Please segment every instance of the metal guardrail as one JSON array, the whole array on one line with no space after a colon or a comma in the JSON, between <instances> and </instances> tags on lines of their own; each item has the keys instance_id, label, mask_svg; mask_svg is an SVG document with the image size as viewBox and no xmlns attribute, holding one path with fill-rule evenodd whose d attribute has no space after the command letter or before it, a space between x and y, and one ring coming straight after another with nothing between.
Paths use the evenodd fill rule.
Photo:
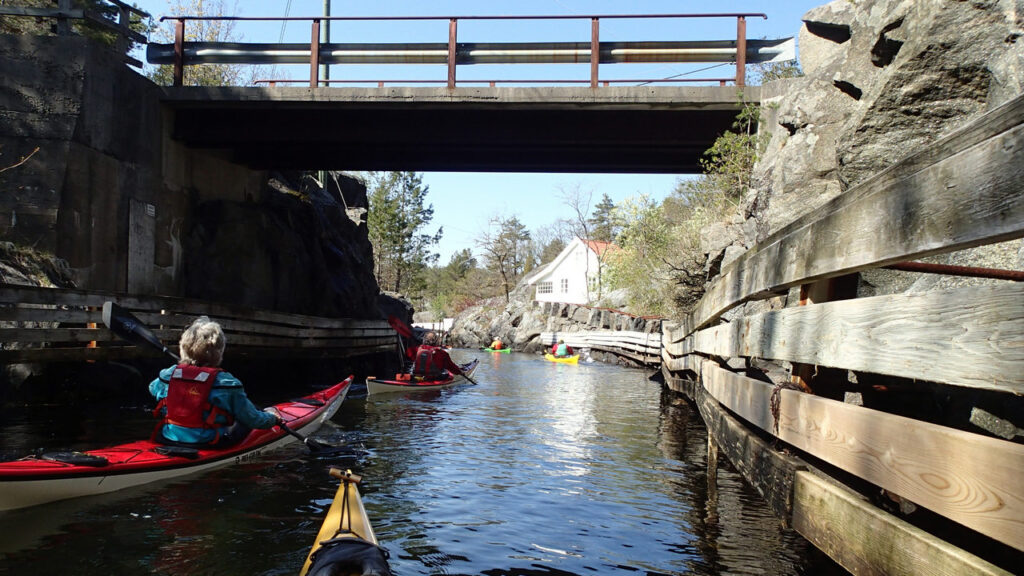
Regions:
<instances>
[{"instance_id":1,"label":"metal guardrail","mask_svg":"<svg viewBox=\"0 0 1024 576\"><path fill-rule=\"evenodd\" d=\"M0 5L0 16L40 18L54 18L57 22L56 30L58 35L71 35L70 20L82 20L118 35L118 48L125 52L125 61L131 65L141 69L143 63L127 55L130 44L128 40L142 44L148 43L146 37L130 28L132 14L145 18L151 18L147 12L119 0L105 0L112 8L111 12L117 15L117 20L112 20L99 11L73 7L73 0L57 0L57 8L50 8L7 6Z\"/></svg>"},{"instance_id":2,"label":"metal guardrail","mask_svg":"<svg viewBox=\"0 0 1024 576\"><path fill-rule=\"evenodd\" d=\"M785 61L795 58L795 44L792 38L777 40L748 40L746 36L746 18L751 17L768 18L763 13L717 13L709 14L565 15L511 16L319 17L225 17L167 16L160 19L175 21L175 40L173 44L149 44L146 59L153 64L174 64L174 86L182 86L184 65L198 64L240 64L310 63L310 87L349 80L319 80L320 64L383 63L448 64L447 88L456 87L456 65L491 63L590 63L590 87L597 88L601 83L597 69L601 63L669 62L736 62L736 72L733 78L711 80L723 83L732 80L738 87L745 84L745 65L749 62ZM611 19L651 19L736 18L737 34L735 40L671 42L600 42L600 21ZM500 43L459 43L457 37L458 22L468 20L570 20L591 20L591 37L589 42ZM448 43L341 44L320 42L320 23L334 21L449 21ZM186 22L206 20L243 21L311 21L311 44L268 44L185 41ZM632 82L647 83L666 80L639 80L617 79L603 82ZM296 82L288 79L262 81L266 83Z\"/></svg>"}]
</instances>

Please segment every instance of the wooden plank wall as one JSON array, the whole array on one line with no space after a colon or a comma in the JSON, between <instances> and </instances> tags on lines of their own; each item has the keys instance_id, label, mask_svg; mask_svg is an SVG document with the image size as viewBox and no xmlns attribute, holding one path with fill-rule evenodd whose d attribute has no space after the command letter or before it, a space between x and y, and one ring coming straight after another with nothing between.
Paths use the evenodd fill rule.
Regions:
<instances>
[{"instance_id":1,"label":"wooden plank wall","mask_svg":"<svg viewBox=\"0 0 1024 576\"><path fill-rule=\"evenodd\" d=\"M184 328L200 315L206 315L219 322L225 331L229 344L226 355L259 355L265 357L345 357L396 351L397 335L385 320L360 320L317 317L255 309L211 302L162 297L131 296L100 292L19 286L0 284L0 362L41 362L119 359L158 354L151 349L135 347L121 340L102 324L102 307L105 301L113 301L133 313L172 349Z\"/></svg>"},{"instance_id":2,"label":"wooden plank wall","mask_svg":"<svg viewBox=\"0 0 1024 576\"><path fill-rule=\"evenodd\" d=\"M850 475L1017 551L1024 551L1024 444L914 419L806 393L786 380L765 382L731 370L726 360L770 360L780 365L837 369L930 383L1016 397L1024 393L1024 284L1009 281L923 293L807 302L802 306L750 315L733 314L726 323L722 315L744 303L896 262L1024 237L1024 95L1000 107L783 228L727 266L687 317L676 323L663 322L662 366L668 387L691 395L723 450L788 523L848 569L857 574L994 574L1007 572L885 512L833 480L823 480L821 473L757 451L778 452L771 446L756 447L742 430L773 439L778 448Z\"/></svg>"}]
</instances>

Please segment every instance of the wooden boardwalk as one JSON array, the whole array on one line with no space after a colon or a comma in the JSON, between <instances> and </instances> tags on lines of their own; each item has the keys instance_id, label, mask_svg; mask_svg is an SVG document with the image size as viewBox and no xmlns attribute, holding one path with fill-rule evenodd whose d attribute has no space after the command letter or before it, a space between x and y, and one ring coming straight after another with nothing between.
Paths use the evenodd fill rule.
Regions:
<instances>
[{"instance_id":1,"label":"wooden boardwalk","mask_svg":"<svg viewBox=\"0 0 1024 576\"><path fill-rule=\"evenodd\" d=\"M0 284L0 363L108 360L160 355L157 351L144 347L136 347L120 339L102 324L103 302L112 301L133 313L173 350L182 330L198 316L205 315L220 322L230 343L225 354L229 357L258 356L265 358L341 358L396 351L397 335L385 320L362 320L327 318L277 312L211 302L165 297L132 296L102 292L20 286Z\"/></svg>"}]
</instances>

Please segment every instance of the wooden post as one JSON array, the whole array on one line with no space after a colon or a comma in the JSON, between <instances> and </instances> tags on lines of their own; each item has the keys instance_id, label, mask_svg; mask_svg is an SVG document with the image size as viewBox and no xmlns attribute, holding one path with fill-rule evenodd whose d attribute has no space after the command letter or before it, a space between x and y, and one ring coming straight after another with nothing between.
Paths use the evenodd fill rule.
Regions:
<instances>
[{"instance_id":1,"label":"wooden post","mask_svg":"<svg viewBox=\"0 0 1024 576\"><path fill-rule=\"evenodd\" d=\"M717 523L717 505L718 504L717 481L718 446L714 441L713 430L709 428L708 433L707 477L707 507L706 522L710 524Z\"/></svg>"},{"instance_id":2,"label":"wooden post","mask_svg":"<svg viewBox=\"0 0 1024 576\"><path fill-rule=\"evenodd\" d=\"M854 273L848 275L831 278L808 284L802 285L800 291L800 306L837 300L842 300L856 297L857 286L859 281L859 274ZM816 368L813 364L792 363L791 383L798 385L801 390L807 393L813 393L810 382L814 375Z\"/></svg>"},{"instance_id":3,"label":"wooden post","mask_svg":"<svg viewBox=\"0 0 1024 576\"><path fill-rule=\"evenodd\" d=\"M175 21L175 38L174 55L173 86L179 87L183 85L184 46L183 48L185 33L184 34L185 25L185 20L180 18Z\"/></svg>"},{"instance_id":4,"label":"wooden post","mask_svg":"<svg viewBox=\"0 0 1024 576\"><path fill-rule=\"evenodd\" d=\"M319 56L320 34L320 19L313 19L312 25L311 38L310 76L310 88L317 88L319 81Z\"/></svg>"},{"instance_id":5,"label":"wooden post","mask_svg":"<svg viewBox=\"0 0 1024 576\"><path fill-rule=\"evenodd\" d=\"M600 51L599 32L599 18L592 18L591 51L591 65L590 69L591 73L591 88L596 89L598 85Z\"/></svg>"},{"instance_id":6,"label":"wooden post","mask_svg":"<svg viewBox=\"0 0 1024 576\"><path fill-rule=\"evenodd\" d=\"M454 89L456 85L457 46L457 18L450 18L449 25L448 56L447 57L448 68L447 87L450 89Z\"/></svg>"},{"instance_id":7,"label":"wooden post","mask_svg":"<svg viewBox=\"0 0 1024 576\"><path fill-rule=\"evenodd\" d=\"M64 14L73 8L72 0L58 0L58 8L63 14L57 17L56 30L58 35L69 35L71 32L70 24L67 17Z\"/></svg>"}]
</instances>

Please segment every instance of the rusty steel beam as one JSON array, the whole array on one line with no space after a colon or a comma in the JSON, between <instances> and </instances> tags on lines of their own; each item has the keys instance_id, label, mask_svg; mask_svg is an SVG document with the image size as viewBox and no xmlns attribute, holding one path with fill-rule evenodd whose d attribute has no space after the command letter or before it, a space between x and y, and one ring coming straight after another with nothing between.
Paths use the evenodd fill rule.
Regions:
<instances>
[{"instance_id":1,"label":"rusty steel beam","mask_svg":"<svg viewBox=\"0 0 1024 576\"><path fill-rule=\"evenodd\" d=\"M173 85L179 87L183 85L184 49L184 35L185 19L177 19L175 25L174 56L173 63L174 67L173 72Z\"/></svg>"},{"instance_id":2,"label":"rusty steel beam","mask_svg":"<svg viewBox=\"0 0 1024 576\"><path fill-rule=\"evenodd\" d=\"M310 55L310 88L317 88L319 81L319 63L320 41L320 19L314 19L312 23Z\"/></svg>"},{"instance_id":3,"label":"rusty steel beam","mask_svg":"<svg viewBox=\"0 0 1024 576\"><path fill-rule=\"evenodd\" d=\"M887 265L882 268L904 271L971 277L975 277L1016 281L1024 281L1024 271L950 265L911 261L906 261Z\"/></svg>"}]
</instances>

